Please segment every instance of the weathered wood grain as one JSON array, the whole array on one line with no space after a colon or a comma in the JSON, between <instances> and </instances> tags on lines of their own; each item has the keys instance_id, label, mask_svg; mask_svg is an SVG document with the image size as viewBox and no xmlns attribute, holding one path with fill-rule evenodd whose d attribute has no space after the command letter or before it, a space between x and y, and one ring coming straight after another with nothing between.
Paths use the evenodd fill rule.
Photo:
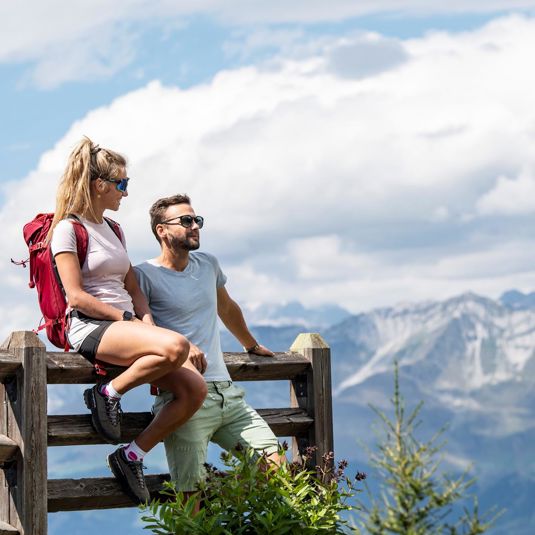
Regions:
<instances>
[{"instance_id":1,"label":"weathered wood grain","mask_svg":"<svg viewBox=\"0 0 535 535\"><path fill-rule=\"evenodd\" d=\"M224 353L225 362L233 380L240 381L281 380L290 379L296 375L303 373L310 367L310 362L299 353L276 353L274 357L265 357L240 353ZM48 384L79 384L94 383L97 378L93 366L85 359L76 353L54 352L47 352L47 368ZM122 368L113 366L105 366L108 373L105 379L112 379L121 373Z\"/></svg>"},{"instance_id":2,"label":"weathered wood grain","mask_svg":"<svg viewBox=\"0 0 535 535\"><path fill-rule=\"evenodd\" d=\"M48 479L48 511L51 512L132 507L136 505L132 501L123 491L115 478L104 478L66 479ZM169 480L169 474L146 475L146 483L152 498L164 498L158 494L163 487L163 482Z\"/></svg>"},{"instance_id":3,"label":"weathered wood grain","mask_svg":"<svg viewBox=\"0 0 535 535\"><path fill-rule=\"evenodd\" d=\"M5 409L2 413L1 431L18 446L13 459L5 468L3 481L6 485L0 494L2 521L17 529L21 535L47 535L47 450L46 435L47 399L46 354L44 345L32 331L12 332L1 348L12 354L15 360L20 363L15 376L10 377L3 386L3 393Z\"/></svg>"},{"instance_id":4,"label":"weathered wood grain","mask_svg":"<svg viewBox=\"0 0 535 535\"><path fill-rule=\"evenodd\" d=\"M18 444L13 440L4 434L0 434L0 462L2 463L14 460L19 450Z\"/></svg>"},{"instance_id":5,"label":"weathered wood grain","mask_svg":"<svg viewBox=\"0 0 535 535\"><path fill-rule=\"evenodd\" d=\"M292 380L290 394L292 407L303 408L314 421L314 425L309 428L307 440L296 438L293 442L293 450L294 458L298 458L302 453L305 447L314 445L317 449L311 461L311 465L319 465L325 453L334 452L333 431L331 373L330 348L318 333L305 333L299 335L291 346L290 351L299 352L311 363L311 369L304 375Z\"/></svg>"},{"instance_id":6,"label":"weathered wood grain","mask_svg":"<svg viewBox=\"0 0 535 535\"><path fill-rule=\"evenodd\" d=\"M106 442L93 430L89 413L85 415L48 415L48 446L54 446L97 444L102 444ZM290 408L278 408L276 409L258 409L259 414L264 418L277 436L291 436L305 434L314 422L303 410ZM122 428L124 432L121 438L122 442L128 442L132 440L150 423L152 416L150 412L141 412L137 413L127 413L123 414Z\"/></svg>"},{"instance_id":7,"label":"weathered wood grain","mask_svg":"<svg viewBox=\"0 0 535 535\"><path fill-rule=\"evenodd\" d=\"M17 529L10 525L2 521L0 521L0 535L16 535L20 533Z\"/></svg>"},{"instance_id":8,"label":"weathered wood grain","mask_svg":"<svg viewBox=\"0 0 535 535\"><path fill-rule=\"evenodd\" d=\"M0 350L0 382L4 382L6 378L15 375L21 366L22 364L19 356L12 353L4 350Z\"/></svg>"}]
</instances>

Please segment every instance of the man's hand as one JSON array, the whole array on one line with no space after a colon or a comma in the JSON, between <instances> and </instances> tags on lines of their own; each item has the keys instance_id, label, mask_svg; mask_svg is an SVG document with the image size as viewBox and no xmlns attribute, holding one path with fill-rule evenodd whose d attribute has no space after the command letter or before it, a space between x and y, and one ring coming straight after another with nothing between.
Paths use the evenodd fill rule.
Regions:
<instances>
[{"instance_id":1,"label":"man's hand","mask_svg":"<svg viewBox=\"0 0 535 535\"><path fill-rule=\"evenodd\" d=\"M258 344L253 348L255 349L250 350L249 353L261 356L269 357L273 357L274 353L263 345Z\"/></svg>"},{"instance_id":2,"label":"man's hand","mask_svg":"<svg viewBox=\"0 0 535 535\"><path fill-rule=\"evenodd\" d=\"M201 349L196 346L190 342L190 349L188 359L202 375L206 371L207 365L207 361L205 356Z\"/></svg>"}]
</instances>

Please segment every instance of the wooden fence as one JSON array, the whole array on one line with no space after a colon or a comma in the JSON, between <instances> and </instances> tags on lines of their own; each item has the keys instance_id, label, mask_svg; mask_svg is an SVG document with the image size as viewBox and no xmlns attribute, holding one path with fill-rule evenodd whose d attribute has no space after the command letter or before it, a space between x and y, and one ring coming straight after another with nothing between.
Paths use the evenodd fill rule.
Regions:
<instances>
[{"instance_id":1,"label":"wooden fence","mask_svg":"<svg viewBox=\"0 0 535 535\"><path fill-rule=\"evenodd\" d=\"M92 427L89 413L78 415L47 415L47 384L79 384L94 383L96 379L93 367L77 353L47 352L43 344L32 331L13 332L0 349L0 395L3 400L0 417L0 534L47 535L47 512L126 507L135 506L122 491L114 478L47 479L47 447L105 443ZM333 450L330 350L319 334L299 334L288 353L276 353L274 359L241 353L225 353L225 360L233 381L290 380L290 407L258 410L277 436L292 436L292 455L295 460L307 446L317 446L317 460L325 453ZM150 421L151 413L124 413L122 426L124 443L132 440ZM146 476L151 496L156 497L163 481L169 478L168 473ZM121 370L109 366L107 379L114 378Z\"/></svg>"}]
</instances>

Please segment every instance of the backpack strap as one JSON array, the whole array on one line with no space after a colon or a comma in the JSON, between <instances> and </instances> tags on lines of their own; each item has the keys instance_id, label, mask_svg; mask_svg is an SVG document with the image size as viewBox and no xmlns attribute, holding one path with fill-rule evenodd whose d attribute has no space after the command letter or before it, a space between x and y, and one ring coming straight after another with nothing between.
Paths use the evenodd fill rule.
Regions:
<instances>
[{"instance_id":1,"label":"backpack strap","mask_svg":"<svg viewBox=\"0 0 535 535\"><path fill-rule=\"evenodd\" d=\"M81 270L86 260L89 238L87 230L78 216L71 214L68 218L73 225L73 229L75 233L76 240L77 246L77 254ZM55 261L54 266L55 268Z\"/></svg>"},{"instance_id":2,"label":"backpack strap","mask_svg":"<svg viewBox=\"0 0 535 535\"><path fill-rule=\"evenodd\" d=\"M104 219L108 224L118 238L122 245L126 248L124 243L123 236L119 223L118 223L112 219L107 217L104 217Z\"/></svg>"}]
</instances>

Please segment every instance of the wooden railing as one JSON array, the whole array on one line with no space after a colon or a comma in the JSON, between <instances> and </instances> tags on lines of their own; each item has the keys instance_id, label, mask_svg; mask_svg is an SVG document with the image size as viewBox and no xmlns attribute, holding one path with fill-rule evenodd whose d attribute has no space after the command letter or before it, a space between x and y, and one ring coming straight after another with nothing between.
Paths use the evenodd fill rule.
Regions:
<instances>
[{"instance_id":1,"label":"wooden railing","mask_svg":"<svg viewBox=\"0 0 535 535\"><path fill-rule=\"evenodd\" d=\"M13 332L0 349L0 395L3 400L0 418L0 534L47 535L47 512L126 507L134 506L113 478L47 479L47 446L100 444L104 442L91 426L90 414L72 415L47 415L47 384L75 384L94 383L96 379L93 367L77 353L47 352L43 344L33 332ZM290 407L258 410L277 436L292 437L292 457L298 460L306 447L317 446L315 462L325 453L333 450L333 435L330 367L330 350L319 334L300 334L287 353L277 353L273 359L240 353L225 353L225 362L234 381L290 380ZM131 440L150 422L151 413L124 413L122 426L124 443ZM147 484L152 497L156 497L168 474L147 475ZM114 378L121 370L109 366L107 379Z\"/></svg>"}]
</instances>

